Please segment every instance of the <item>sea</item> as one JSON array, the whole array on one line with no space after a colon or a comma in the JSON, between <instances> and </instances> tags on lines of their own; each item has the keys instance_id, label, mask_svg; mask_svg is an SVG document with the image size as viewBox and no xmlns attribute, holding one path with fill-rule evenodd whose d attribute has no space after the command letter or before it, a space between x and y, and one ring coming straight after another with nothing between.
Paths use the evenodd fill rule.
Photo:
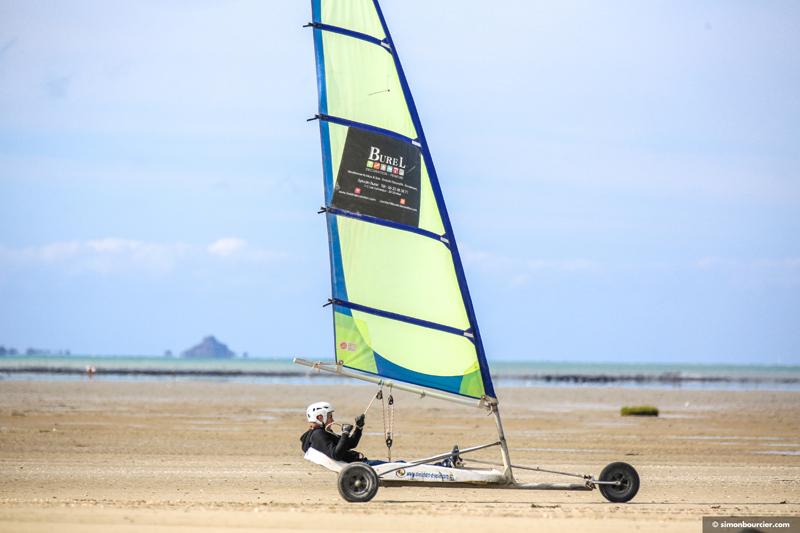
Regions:
<instances>
[{"instance_id":1,"label":"sea","mask_svg":"<svg viewBox=\"0 0 800 533\"><path fill-rule=\"evenodd\" d=\"M293 364L290 358L248 358L214 359L138 356L80 355L16 355L0 357L0 381L41 380L99 380L103 381L136 380L195 380L233 382L287 384L326 383L355 383L352 379L336 376ZM538 361L501 361L490 361L493 381L496 387L583 387L587 386L750 390L800 390L800 365L723 365L636 363L589 363Z\"/></svg>"}]
</instances>

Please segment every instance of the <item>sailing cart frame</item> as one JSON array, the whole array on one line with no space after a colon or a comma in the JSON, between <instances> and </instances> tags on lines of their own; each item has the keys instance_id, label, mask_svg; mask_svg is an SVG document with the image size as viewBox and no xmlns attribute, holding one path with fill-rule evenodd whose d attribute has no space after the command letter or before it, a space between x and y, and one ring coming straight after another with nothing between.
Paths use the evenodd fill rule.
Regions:
<instances>
[{"instance_id":1,"label":"sailing cart frame","mask_svg":"<svg viewBox=\"0 0 800 533\"><path fill-rule=\"evenodd\" d=\"M406 462L397 461L374 465L338 462L311 448L305 458L338 473L338 492L348 501L361 502L372 500L380 485L411 485L460 486L542 490L598 490L611 502L627 502L637 494L640 479L633 467L620 461L606 466L598 477L512 464L480 332L470 296L459 250L428 143L395 45L378 1L349 2L347 9L337 10L336 0L311 0L312 20L306 26L313 32L319 104L314 120L319 121L326 203L318 213L325 213L330 249L332 295L327 305L332 306L337 343L336 362L326 363L295 359L295 363L329 373L487 410L494 415L498 435L496 441ZM403 235L402 241L394 241L395 259L415 258L414 247L421 244L439 268L398 271L408 288L445 287L434 294L416 294L444 302L455 302L459 295L462 306L431 314L414 305L396 305L406 294L396 288L391 299L374 299L372 289L347 282L340 228L350 228L347 263L391 275L385 270L403 263L386 256L385 250L371 257L369 245L358 248L356 235L368 235L367 240ZM411 329L397 335L396 342L412 344L376 349L361 337L353 313L361 314L363 322L393 321L405 328L424 328L426 335L440 335L446 342L409 341ZM465 467L459 456L494 447L500 448L502 463L473 462L489 466L481 468ZM571 483L517 483L514 469L531 471L573 478ZM459 376L442 375L439 368L425 364L451 350L458 359ZM373 366L351 359L362 342L371 352ZM409 368L393 357L399 352L413 353L416 364ZM419 275L430 275L425 284L416 283ZM451 458L445 465L436 462Z\"/></svg>"},{"instance_id":2,"label":"sailing cart frame","mask_svg":"<svg viewBox=\"0 0 800 533\"><path fill-rule=\"evenodd\" d=\"M337 485L341 496L349 502L368 502L375 496L380 486L449 486L479 488L496 488L526 490L548 490L591 491L597 488L606 500L616 503L628 502L637 494L640 482L638 474L633 466L623 462L615 462L606 466L598 476L565 472L534 466L512 464L500 416L497 399L486 397L476 400L353 371L335 363L314 362L295 357L294 363L312 368L318 371L361 380L400 390L488 410L494 417L498 433L498 441L447 452L407 462L389 462L372 467L364 463L346 463L334 460L311 447L305 455L305 459L338 473ZM502 464L473 460L472 462L499 467L502 469L471 468L462 465L450 467L433 464L452 457L455 451L458 456L496 446L501 450ZM580 479L579 483L520 483L515 480L513 469L538 472Z\"/></svg>"}]
</instances>

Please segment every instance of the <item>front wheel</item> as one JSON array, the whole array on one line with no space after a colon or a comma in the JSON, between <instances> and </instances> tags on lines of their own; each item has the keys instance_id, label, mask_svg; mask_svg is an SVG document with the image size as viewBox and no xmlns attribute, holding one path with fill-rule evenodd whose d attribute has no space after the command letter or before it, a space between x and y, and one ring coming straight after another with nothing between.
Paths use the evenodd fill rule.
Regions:
<instances>
[{"instance_id":1,"label":"front wheel","mask_svg":"<svg viewBox=\"0 0 800 533\"><path fill-rule=\"evenodd\" d=\"M340 495L348 502L368 502L375 496L378 490L379 484L378 476L372 467L363 463L352 463L342 469L339 475L337 483Z\"/></svg>"},{"instance_id":2,"label":"front wheel","mask_svg":"<svg viewBox=\"0 0 800 533\"><path fill-rule=\"evenodd\" d=\"M632 465L622 462L615 462L606 466L602 471L599 478L600 481L612 481L617 483L613 485L607 484L600 484L599 489L601 493L608 501L616 503L622 503L627 502L634 498L638 491L640 482L638 474Z\"/></svg>"}]
</instances>

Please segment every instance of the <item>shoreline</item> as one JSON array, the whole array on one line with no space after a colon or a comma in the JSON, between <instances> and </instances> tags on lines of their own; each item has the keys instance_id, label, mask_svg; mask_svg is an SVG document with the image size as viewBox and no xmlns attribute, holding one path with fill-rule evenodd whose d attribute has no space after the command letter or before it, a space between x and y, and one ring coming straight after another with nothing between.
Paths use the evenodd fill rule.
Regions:
<instances>
[{"instance_id":1,"label":"shoreline","mask_svg":"<svg viewBox=\"0 0 800 533\"><path fill-rule=\"evenodd\" d=\"M605 386L622 385L645 386L650 385L671 387L713 385L719 388L745 389L751 385L757 390L777 386L779 390L800 390L800 376L742 376L685 374L673 372L625 374L556 372L552 373L492 373L493 381L510 386L571 385L592 385ZM332 375L310 371L273 370L203 369L157 368L138 368L106 366L92 367L93 378L112 377L190 378L200 379L213 378L268 379L279 383L281 379L294 381L307 379L309 383L318 380L341 380L341 376ZM68 376L85 377L88 373L87 369L74 366L53 366L31 365L30 366L0 367L0 375L16 376L27 375L45 378L49 376Z\"/></svg>"}]
</instances>

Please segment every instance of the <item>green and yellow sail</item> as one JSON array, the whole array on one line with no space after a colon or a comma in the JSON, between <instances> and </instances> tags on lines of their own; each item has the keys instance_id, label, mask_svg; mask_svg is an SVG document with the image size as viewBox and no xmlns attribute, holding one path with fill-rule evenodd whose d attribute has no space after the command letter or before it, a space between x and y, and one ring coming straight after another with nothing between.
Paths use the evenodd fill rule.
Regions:
<instances>
[{"instance_id":1,"label":"green and yellow sail","mask_svg":"<svg viewBox=\"0 0 800 533\"><path fill-rule=\"evenodd\" d=\"M312 0L313 28L318 82L320 127L332 280L332 295L337 361L349 368L426 387L475 398L495 396L457 248L427 143L395 48L377 0Z\"/></svg>"}]
</instances>

